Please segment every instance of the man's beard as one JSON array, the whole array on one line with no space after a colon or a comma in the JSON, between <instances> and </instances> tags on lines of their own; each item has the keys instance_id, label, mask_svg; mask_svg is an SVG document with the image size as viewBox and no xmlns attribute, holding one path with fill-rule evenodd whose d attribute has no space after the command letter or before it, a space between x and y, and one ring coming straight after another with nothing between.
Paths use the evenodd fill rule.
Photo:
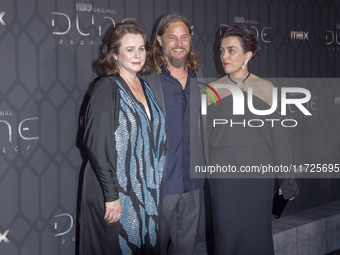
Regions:
<instances>
[{"instance_id":1,"label":"man's beard","mask_svg":"<svg viewBox=\"0 0 340 255\"><path fill-rule=\"evenodd\" d=\"M176 47L172 48L169 52L167 52L165 47L163 47L163 51L164 55L166 55L170 64L176 68L180 68L186 65L188 52L185 47ZM182 49L187 52L186 53L184 57L180 58L176 58L171 55L171 51L175 49Z\"/></svg>"}]
</instances>

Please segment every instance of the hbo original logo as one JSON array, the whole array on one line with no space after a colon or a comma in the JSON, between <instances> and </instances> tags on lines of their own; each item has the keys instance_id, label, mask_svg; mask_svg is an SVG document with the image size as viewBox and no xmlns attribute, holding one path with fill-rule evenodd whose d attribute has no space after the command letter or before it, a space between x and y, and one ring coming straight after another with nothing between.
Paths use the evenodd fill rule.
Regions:
<instances>
[{"instance_id":1,"label":"hbo original logo","mask_svg":"<svg viewBox=\"0 0 340 255\"><path fill-rule=\"evenodd\" d=\"M92 11L92 6L91 4L81 3L76 3L76 10L79 11L88 11L88 12Z\"/></svg>"}]
</instances>

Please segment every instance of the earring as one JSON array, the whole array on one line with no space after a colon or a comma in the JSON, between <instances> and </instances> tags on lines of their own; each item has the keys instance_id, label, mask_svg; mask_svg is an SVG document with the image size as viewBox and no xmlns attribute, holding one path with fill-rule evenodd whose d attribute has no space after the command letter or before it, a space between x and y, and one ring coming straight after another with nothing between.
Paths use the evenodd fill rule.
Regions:
<instances>
[{"instance_id":1,"label":"earring","mask_svg":"<svg viewBox=\"0 0 340 255\"><path fill-rule=\"evenodd\" d=\"M242 66L242 71L244 69L248 61L247 58Z\"/></svg>"}]
</instances>

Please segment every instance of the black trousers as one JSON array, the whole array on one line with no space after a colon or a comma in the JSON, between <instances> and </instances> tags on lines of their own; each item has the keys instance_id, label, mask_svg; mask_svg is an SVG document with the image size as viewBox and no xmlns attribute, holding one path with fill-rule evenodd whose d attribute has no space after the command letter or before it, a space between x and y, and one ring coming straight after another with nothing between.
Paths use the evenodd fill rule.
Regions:
<instances>
[{"instance_id":1,"label":"black trousers","mask_svg":"<svg viewBox=\"0 0 340 255\"><path fill-rule=\"evenodd\" d=\"M196 245L205 234L205 224L204 205L203 188L197 190L181 194L163 195L163 203L161 223L161 250L163 255L167 254L176 255L182 254L187 255L194 254Z\"/></svg>"}]
</instances>

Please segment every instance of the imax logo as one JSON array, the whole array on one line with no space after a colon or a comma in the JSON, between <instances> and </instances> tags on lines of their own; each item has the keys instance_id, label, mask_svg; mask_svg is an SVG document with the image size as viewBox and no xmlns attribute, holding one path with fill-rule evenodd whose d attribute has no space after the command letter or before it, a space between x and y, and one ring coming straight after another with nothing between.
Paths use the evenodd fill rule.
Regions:
<instances>
[{"instance_id":1,"label":"imax logo","mask_svg":"<svg viewBox=\"0 0 340 255\"><path fill-rule=\"evenodd\" d=\"M286 115L286 105L294 104L304 115L312 115L302 104L308 102L311 98L311 93L307 89L301 88L289 87L281 88L281 115ZM244 115L244 95L241 89L233 85L217 84L213 88L218 89L224 88L230 90L231 94L233 98L233 115ZM272 96L273 102L271 108L267 110L261 110L255 109L253 105L253 101L252 88L250 87L247 94L248 95L247 99L248 108L250 112L256 115L261 116L269 115L275 112L277 108L278 103L277 88L273 88ZM201 94L201 115L207 115L207 94ZM301 93L306 96L303 98L287 98L287 93ZM213 93L216 93L215 89ZM219 99L222 105L220 98Z\"/></svg>"},{"instance_id":2,"label":"imax logo","mask_svg":"<svg viewBox=\"0 0 340 255\"><path fill-rule=\"evenodd\" d=\"M308 40L308 33L310 32L298 31L291 31L291 39L294 40Z\"/></svg>"}]
</instances>

